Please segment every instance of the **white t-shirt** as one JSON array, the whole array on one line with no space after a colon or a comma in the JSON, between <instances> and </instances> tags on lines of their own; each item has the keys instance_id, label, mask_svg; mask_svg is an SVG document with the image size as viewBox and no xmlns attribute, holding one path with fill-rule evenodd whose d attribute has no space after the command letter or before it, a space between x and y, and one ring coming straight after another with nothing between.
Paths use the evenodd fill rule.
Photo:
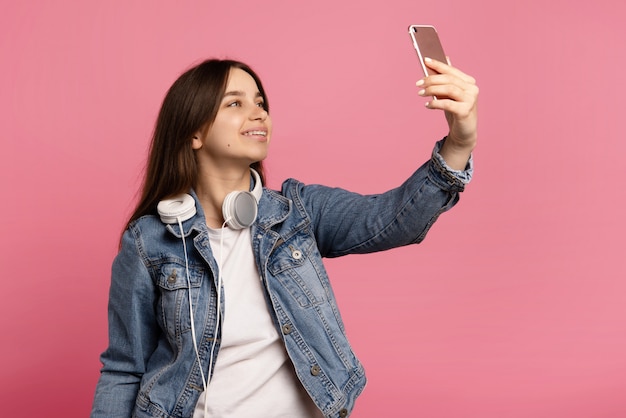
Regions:
<instances>
[{"instance_id":1,"label":"white t-shirt","mask_svg":"<svg viewBox=\"0 0 626 418\"><path fill-rule=\"evenodd\" d=\"M224 312L221 347L214 366L215 370L206 392L201 395L194 412L194 418L203 418L206 397L208 417L265 418L301 418L322 417L321 413L302 386L296 375L283 343L270 316L252 251L250 229L234 230L227 227L219 230L209 229L209 236L214 256L221 268L224 291Z\"/></svg>"}]
</instances>

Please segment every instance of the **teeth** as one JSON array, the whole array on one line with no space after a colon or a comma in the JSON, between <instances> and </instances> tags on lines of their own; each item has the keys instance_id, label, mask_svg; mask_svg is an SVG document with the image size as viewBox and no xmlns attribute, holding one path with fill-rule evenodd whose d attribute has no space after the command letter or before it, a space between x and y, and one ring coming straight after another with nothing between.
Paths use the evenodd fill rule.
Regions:
<instances>
[{"instance_id":1,"label":"teeth","mask_svg":"<svg viewBox=\"0 0 626 418\"><path fill-rule=\"evenodd\" d=\"M248 131L250 132L246 132L245 135L261 135L265 136L266 134L266 132L264 131Z\"/></svg>"}]
</instances>

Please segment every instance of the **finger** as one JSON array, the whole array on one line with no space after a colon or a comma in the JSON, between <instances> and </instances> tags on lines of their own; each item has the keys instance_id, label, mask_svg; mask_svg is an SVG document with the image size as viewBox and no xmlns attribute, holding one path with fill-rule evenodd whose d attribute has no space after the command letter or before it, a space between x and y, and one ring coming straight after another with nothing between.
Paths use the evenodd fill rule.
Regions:
<instances>
[{"instance_id":1,"label":"finger","mask_svg":"<svg viewBox=\"0 0 626 418\"><path fill-rule=\"evenodd\" d=\"M452 90L445 92L433 92L433 97L436 97L436 100L432 100L425 104L428 109L441 109L453 114L458 118L463 119L474 113L477 105L477 97L471 93L465 91L461 92Z\"/></svg>"},{"instance_id":2,"label":"finger","mask_svg":"<svg viewBox=\"0 0 626 418\"><path fill-rule=\"evenodd\" d=\"M426 89L432 88L434 87L438 89L441 88L454 88L463 91L472 91L477 88L475 84L469 83L464 80L452 75L448 74L438 74L430 76L418 81L417 86Z\"/></svg>"},{"instance_id":3,"label":"finger","mask_svg":"<svg viewBox=\"0 0 626 418\"><path fill-rule=\"evenodd\" d=\"M471 100L464 89L458 86L451 84L442 84L440 85L434 85L426 87L418 91L418 95L423 96L433 96L439 98L444 98L453 100L458 101Z\"/></svg>"},{"instance_id":4,"label":"finger","mask_svg":"<svg viewBox=\"0 0 626 418\"><path fill-rule=\"evenodd\" d=\"M424 82L426 83L421 84L421 88L418 92L418 95L423 96L431 96L439 98L443 98L453 100L457 102L468 104L471 108L477 101L479 90L476 85L470 85L466 83L449 83L433 84Z\"/></svg>"},{"instance_id":5,"label":"finger","mask_svg":"<svg viewBox=\"0 0 626 418\"><path fill-rule=\"evenodd\" d=\"M427 57L423 60L427 66L435 71L440 74L450 74L458 77L471 84L476 84L476 80L471 76L463 72L457 68L450 65L434 59Z\"/></svg>"},{"instance_id":6,"label":"finger","mask_svg":"<svg viewBox=\"0 0 626 418\"><path fill-rule=\"evenodd\" d=\"M475 108L467 103L443 98L436 98L425 103L425 107L432 110L442 110L446 112L446 115L451 117L451 120L468 120L474 113Z\"/></svg>"}]
</instances>

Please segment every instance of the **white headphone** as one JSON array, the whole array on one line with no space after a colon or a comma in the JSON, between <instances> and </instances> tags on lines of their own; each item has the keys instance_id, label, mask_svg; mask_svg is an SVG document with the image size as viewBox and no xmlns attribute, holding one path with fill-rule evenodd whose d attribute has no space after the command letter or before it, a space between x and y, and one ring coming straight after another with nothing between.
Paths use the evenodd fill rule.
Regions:
<instances>
[{"instance_id":1,"label":"white headphone","mask_svg":"<svg viewBox=\"0 0 626 418\"><path fill-rule=\"evenodd\" d=\"M262 194L262 186L260 176L252 167L250 170L254 178L255 183L252 192L244 191L234 191L229 193L225 198L222 207L222 214L229 227L233 229L243 229L252 225L256 219L258 211L258 203ZM167 224L175 224L179 221L185 221L193 217L196 213L195 203L192 197L187 194L183 194L174 198L160 201L157 208L161 221Z\"/></svg>"}]
</instances>

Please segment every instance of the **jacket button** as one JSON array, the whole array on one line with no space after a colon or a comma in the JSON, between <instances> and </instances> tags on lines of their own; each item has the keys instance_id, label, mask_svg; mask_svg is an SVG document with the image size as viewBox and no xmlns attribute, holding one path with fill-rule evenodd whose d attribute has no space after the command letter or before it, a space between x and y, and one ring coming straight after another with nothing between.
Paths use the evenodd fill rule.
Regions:
<instances>
[{"instance_id":1,"label":"jacket button","mask_svg":"<svg viewBox=\"0 0 626 418\"><path fill-rule=\"evenodd\" d=\"M298 250L293 250L292 255L292 257L296 260L300 260L302 257L302 252Z\"/></svg>"},{"instance_id":2,"label":"jacket button","mask_svg":"<svg viewBox=\"0 0 626 418\"><path fill-rule=\"evenodd\" d=\"M282 331L284 335L290 334L293 330L291 324L286 324L282 326Z\"/></svg>"},{"instance_id":3,"label":"jacket button","mask_svg":"<svg viewBox=\"0 0 626 418\"><path fill-rule=\"evenodd\" d=\"M339 416L342 418L344 418L348 416L348 410L344 408L339 411Z\"/></svg>"},{"instance_id":4,"label":"jacket button","mask_svg":"<svg viewBox=\"0 0 626 418\"><path fill-rule=\"evenodd\" d=\"M172 284L176 282L177 280L177 274L176 270L173 270L167 279L168 283Z\"/></svg>"},{"instance_id":5,"label":"jacket button","mask_svg":"<svg viewBox=\"0 0 626 418\"><path fill-rule=\"evenodd\" d=\"M310 370L312 376L318 376L320 373L321 372L321 368L317 365L313 365Z\"/></svg>"}]
</instances>

